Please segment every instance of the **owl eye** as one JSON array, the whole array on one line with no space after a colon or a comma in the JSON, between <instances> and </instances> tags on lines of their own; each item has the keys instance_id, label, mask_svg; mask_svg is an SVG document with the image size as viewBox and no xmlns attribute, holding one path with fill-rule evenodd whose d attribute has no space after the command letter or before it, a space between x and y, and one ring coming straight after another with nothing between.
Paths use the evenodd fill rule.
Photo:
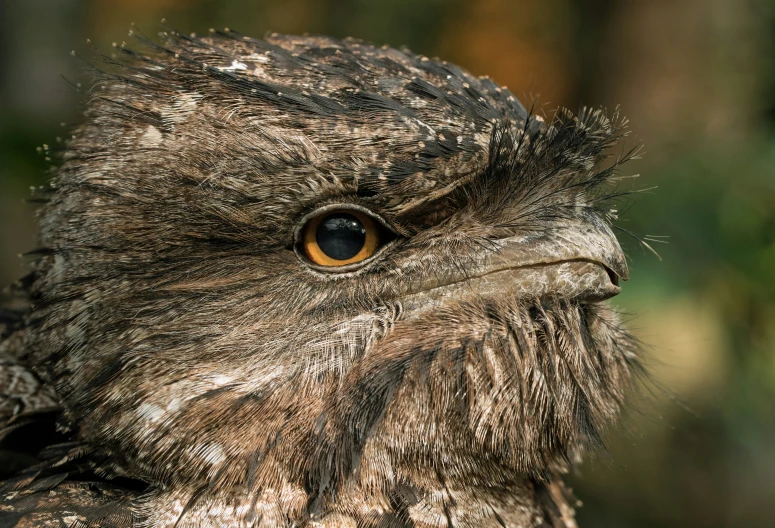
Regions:
<instances>
[{"instance_id":1,"label":"owl eye","mask_svg":"<svg viewBox=\"0 0 775 528\"><path fill-rule=\"evenodd\" d=\"M328 211L310 219L303 227L301 233L301 249L309 261L317 265L327 267L339 267L362 262L375 254L382 244L386 241L385 230L379 221L359 210L351 209L337 209Z\"/></svg>"}]
</instances>

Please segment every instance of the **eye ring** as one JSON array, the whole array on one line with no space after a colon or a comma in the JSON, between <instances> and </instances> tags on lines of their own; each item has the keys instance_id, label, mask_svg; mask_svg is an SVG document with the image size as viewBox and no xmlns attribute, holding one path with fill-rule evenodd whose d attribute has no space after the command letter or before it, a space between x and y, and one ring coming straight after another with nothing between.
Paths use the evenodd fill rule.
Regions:
<instances>
[{"instance_id":1,"label":"eye ring","mask_svg":"<svg viewBox=\"0 0 775 528\"><path fill-rule=\"evenodd\" d=\"M381 218L365 208L352 204L333 204L321 208L305 216L296 230L294 249L301 260L314 270L341 273L355 271L374 259L397 235Z\"/></svg>"}]
</instances>

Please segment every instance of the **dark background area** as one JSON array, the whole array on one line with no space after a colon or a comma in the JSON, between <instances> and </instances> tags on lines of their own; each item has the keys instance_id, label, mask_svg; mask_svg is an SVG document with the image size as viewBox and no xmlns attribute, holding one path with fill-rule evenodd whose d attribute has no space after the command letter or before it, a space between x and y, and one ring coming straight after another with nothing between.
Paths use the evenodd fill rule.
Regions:
<instances>
[{"instance_id":1,"label":"dark background area","mask_svg":"<svg viewBox=\"0 0 775 528\"><path fill-rule=\"evenodd\" d=\"M637 404L625 413L622 425L610 433L608 453L589 457L570 479L583 506L577 514L581 527L771 527L775 525L775 6L771 0L478 0L278 0L0 0L0 284L7 284L24 273L24 261L16 256L35 247L34 207L24 202L30 187L46 181L48 161L35 147L55 146L81 118L82 98L68 81L88 83L81 64L69 54L72 49L87 57L92 53L86 39L108 53L112 42L132 41L126 34L132 21L147 36L159 31L162 16L180 31L206 33L209 27L227 27L257 37L268 31L352 36L444 58L509 87L525 104L537 100L540 110L550 116L559 105L576 111L581 104L620 108L631 120L631 142L645 145L644 158L628 164L643 191L621 215L623 226L639 234L667 236L668 244L654 244L661 260L633 239L620 238L629 255L632 278L613 302L629 315L629 326L647 345L648 365L658 385L644 388Z\"/></svg>"}]
</instances>

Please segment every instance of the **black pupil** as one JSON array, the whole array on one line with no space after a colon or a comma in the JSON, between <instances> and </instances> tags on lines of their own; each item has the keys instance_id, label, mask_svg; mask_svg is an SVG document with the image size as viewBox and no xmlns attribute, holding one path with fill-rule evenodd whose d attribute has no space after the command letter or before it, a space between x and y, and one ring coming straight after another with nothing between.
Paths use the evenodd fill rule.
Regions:
<instances>
[{"instance_id":1,"label":"black pupil","mask_svg":"<svg viewBox=\"0 0 775 528\"><path fill-rule=\"evenodd\" d=\"M366 231L361 222L354 216L342 213L334 213L323 220L318 226L316 232L316 242L323 253L335 260L347 260L358 254L364 246L366 238Z\"/></svg>"}]
</instances>

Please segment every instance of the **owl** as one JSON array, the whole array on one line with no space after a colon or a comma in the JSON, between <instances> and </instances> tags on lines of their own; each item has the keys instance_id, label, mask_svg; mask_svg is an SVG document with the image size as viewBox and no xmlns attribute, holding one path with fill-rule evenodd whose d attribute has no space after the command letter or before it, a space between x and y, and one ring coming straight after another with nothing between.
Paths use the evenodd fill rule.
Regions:
<instances>
[{"instance_id":1,"label":"owl","mask_svg":"<svg viewBox=\"0 0 775 528\"><path fill-rule=\"evenodd\" d=\"M0 455L4 461L0 525L19 528L56 526L117 528L316 527L575 527L573 501L561 478L586 450L599 446L606 427L615 421L639 367L637 346L608 302L629 276L625 257L613 231L619 167L628 156L611 157L627 126L618 115L583 108L577 116L563 109L546 121L494 82L443 61L351 39L271 34L261 41L225 29L197 38L166 29L157 41L143 38L97 61L83 121L57 154L51 184L35 193L40 206L40 243L29 274L9 290L0 328Z\"/></svg>"}]
</instances>

